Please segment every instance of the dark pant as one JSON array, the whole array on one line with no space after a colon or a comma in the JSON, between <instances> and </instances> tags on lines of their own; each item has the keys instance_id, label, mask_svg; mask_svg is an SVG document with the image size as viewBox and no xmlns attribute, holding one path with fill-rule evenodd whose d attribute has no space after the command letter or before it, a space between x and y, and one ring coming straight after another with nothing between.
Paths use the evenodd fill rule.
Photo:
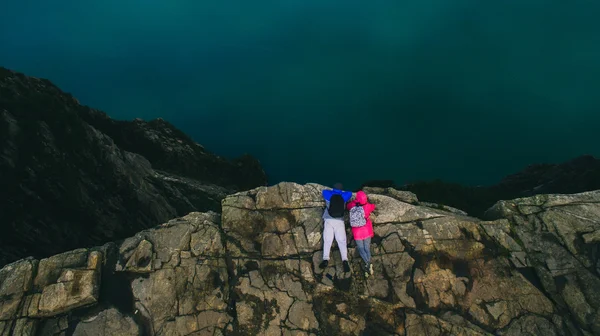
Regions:
<instances>
[{"instance_id":1,"label":"dark pant","mask_svg":"<svg viewBox=\"0 0 600 336\"><path fill-rule=\"evenodd\" d=\"M366 266L370 264L371 257L370 246L371 238L367 238L363 240L357 240L355 241L360 255L365 262Z\"/></svg>"}]
</instances>

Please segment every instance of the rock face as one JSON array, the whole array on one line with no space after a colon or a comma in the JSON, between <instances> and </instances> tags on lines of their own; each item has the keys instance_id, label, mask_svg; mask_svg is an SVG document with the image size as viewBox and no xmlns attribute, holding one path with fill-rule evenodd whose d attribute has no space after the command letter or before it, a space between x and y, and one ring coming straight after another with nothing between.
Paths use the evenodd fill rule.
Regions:
<instances>
[{"instance_id":1,"label":"rock face","mask_svg":"<svg viewBox=\"0 0 600 336\"><path fill-rule=\"evenodd\" d=\"M90 109L79 115L91 125L111 138L119 148L124 150L142 155L151 163L153 168L175 174L226 187L233 190L246 190L267 184L267 179L265 173L257 160L248 155L243 156L230 162L215 155L205 150L203 146L195 142L185 134L166 121L160 118L149 122L139 119L131 121L119 121L111 119L104 113L97 110Z\"/></svg>"},{"instance_id":2,"label":"rock face","mask_svg":"<svg viewBox=\"0 0 600 336\"><path fill-rule=\"evenodd\" d=\"M344 274L337 248L332 249L332 259L326 270L318 267L322 254L322 185L282 183L231 195L222 200L222 213L192 213L119 242L89 249L81 249L40 260L24 259L0 269L0 335L219 335L600 335L599 253L600 229L600 191L569 195L542 195L499 203L487 213L490 220L484 221L439 209L411 204L389 196L369 192L369 200L378 206L373 216L375 236L371 245L375 274L365 279L354 243L348 233L351 272Z\"/></svg>"},{"instance_id":3,"label":"rock face","mask_svg":"<svg viewBox=\"0 0 600 336\"><path fill-rule=\"evenodd\" d=\"M147 123L142 121L126 122L113 121L100 112L81 105L73 98L46 80L33 78L0 67L0 204L0 265L32 255L39 258L81 247L97 245L132 235L139 231L193 211L220 211L220 203L225 195L266 184L265 174L256 161L248 157L231 162L221 159L205 150L166 122L160 120ZM190 164L185 166L183 156Z\"/></svg>"},{"instance_id":4,"label":"rock face","mask_svg":"<svg viewBox=\"0 0 600 336\"><path fill-rule=\"evenodd\" d=\"M364 184L369 186L390 187L415 193L421 200L434 203L439 203L452 206L465 211L471 215L481 218L486 210L500 200L505 200L542 194L570 194L600 189L600 160L590 156L582 156L560 164L536 164L526 167L523 171L507 176L497 184L490 186L472 187L451 183L447 183L439 180L427 182L419 182L408 184L404 186L395 186L393 182L388 180L380 181L371 181Z\"/></svg>"}]
</instances>

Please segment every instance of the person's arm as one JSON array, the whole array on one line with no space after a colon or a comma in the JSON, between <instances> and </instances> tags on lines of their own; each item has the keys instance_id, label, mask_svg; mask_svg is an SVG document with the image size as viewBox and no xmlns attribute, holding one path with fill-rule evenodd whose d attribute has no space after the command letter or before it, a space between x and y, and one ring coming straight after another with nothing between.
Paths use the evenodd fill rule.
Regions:
<instances>
[{"instance_id":1,"label":"person's arm","mask_svg":"<svg viewBox=\"0 0 600 336\"><path fill-rule=\"evenodd\" d=\"M351 209L356 205L357 201L352 201L348 203L347 204L347 209L349 210Z\"/></svg>"},{"instance_id":2,"label":"person's arm","mask_svg":"<svg viewBox=\"0 0 600 336\"><path fill-rule=\"evenodd\" d=\"M371 213L375 210L376 206L377 205L370 203L368 203L364 205L365 216L368 217L369 217Z\"/></svg>"},{"instance_id":3,"label":"person's arm","mask_svg":"<svg viewBox=\"0 0 600 336\"><path fill-rule=\"evenodd\" d=\"M331 190L323 190L322 193L323 197L326 201L330 201L331 196L333 195L333 191Z\"/></svg>"},{"instance_id":4,"label":"person's arm","mask_svg":"<svg viewBox=\"0 0 600 336\"><path fill-rule=\"evenodd\" d=\"M342 191L342 197L346 203L347 202L352 198L352 192L348 191Z\"/></svg>"}]
</instances>

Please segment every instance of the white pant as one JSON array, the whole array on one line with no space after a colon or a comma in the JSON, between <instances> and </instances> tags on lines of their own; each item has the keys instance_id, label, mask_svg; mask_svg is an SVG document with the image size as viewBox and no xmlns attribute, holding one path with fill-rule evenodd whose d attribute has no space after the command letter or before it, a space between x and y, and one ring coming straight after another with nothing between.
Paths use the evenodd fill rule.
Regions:
<instances>
[{"instance_id":1,"label":"white pant","mask_svg":"<svg viewBox=\"0 0 600 336\"><path fill-rule=\"evenodd\" d=\"M323 260L330 260L330 252L334 237L339 247L342 260L348 260L347 255L347 248L346 237L345 224L343 220L329 218L324 220L323 243L324 241L323 251Z\"/></svg>"}]
</instances>

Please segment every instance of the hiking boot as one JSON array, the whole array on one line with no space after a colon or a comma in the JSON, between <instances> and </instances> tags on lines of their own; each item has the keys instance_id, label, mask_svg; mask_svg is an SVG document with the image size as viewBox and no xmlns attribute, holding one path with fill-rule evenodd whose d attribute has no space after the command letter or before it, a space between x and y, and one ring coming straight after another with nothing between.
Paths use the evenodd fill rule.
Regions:
<instances>
[{"instance_id":1,"label":"hiking boot","mask_svg":"<svg viewBox=\"0 0 600 336\"><path fill-rule=\"evenodd\" d=\"M365 271L364 274L365 278L368 278L370 274L369 272Z\"/></svg>"},{"instance_id":2,"label":"hiking boot","mask_svg":"<svg viewBox=\"0 0 600 336\"><path fill-rule=\"evenodd\" d=\"M343 269L345 273L350 272L350 268L349 264L347 260L344 260L343 263Z\"/></svg>"},{"instance_id":3,"label":"hiking boot","mask_svg":"<svg viewBox=\"0 0 600 336\"><path fill-rule=\"evenodd\" d=\"M374 274L373 265L371 264L369 264L369 272L372 276Z\"/></svg>"},{"instance_id":4,"label":"hiking boot","mask_svg":"<svg viewBox=\"0 0 600 336\"><path fill-rule=\"evenodd\" d=\"M319 267L322 269L326 268L328 265L328 260L324 260L320 263Z\"/></svg>"}]
</instances>

